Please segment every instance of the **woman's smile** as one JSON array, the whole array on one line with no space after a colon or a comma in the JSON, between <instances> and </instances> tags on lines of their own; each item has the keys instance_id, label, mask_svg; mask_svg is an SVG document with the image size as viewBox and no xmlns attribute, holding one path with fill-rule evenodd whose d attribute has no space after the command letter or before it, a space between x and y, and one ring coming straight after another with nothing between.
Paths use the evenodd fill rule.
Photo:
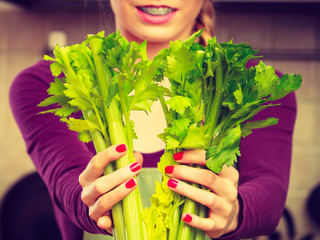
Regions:
<instances>
[{"instance_id":1,"label":"woman's smile","mask_svg":"<svg viewBox=\"0 0 320 240\"><path fill-rule=\"evenodd\" d=\"M175 9L165 6L140 6L142 7L138 7L138 11L139 10L147 14L155 16L162 16L170 13L174 11L175 11Z\"/></svg>"},{"instance_id":2,"label":"woman's smile","mask_svg":"<svg viewBox=\"0 0 320 240\"><path fill-rule=\"evenodd\" d=\"M163 24L168 22L172 19L176 12L176 10L172 8L165 6L140 6L142 7L137 7L138 14L139 16L144 22L152 24Z\"/></svg>"}]
</instances>

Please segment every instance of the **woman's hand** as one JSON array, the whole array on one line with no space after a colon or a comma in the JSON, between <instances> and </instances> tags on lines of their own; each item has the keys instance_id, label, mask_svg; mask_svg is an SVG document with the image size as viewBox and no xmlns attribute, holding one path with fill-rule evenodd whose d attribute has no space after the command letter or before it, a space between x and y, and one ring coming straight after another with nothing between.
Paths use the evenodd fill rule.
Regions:
<instances>
[{"instance_id":1,"label":"woman's hand","mask_svg":"<svg viewBox=\"0 0 320 240\"><path fill-rule=\"evenodd\" d=\"M137 161L128 166L121 168L110 174L103 176L104 168L111 162L120 158L126 154L127 149L125 145L123 144L116 146L112 146L94 156L89 163L84 171L79 175L79 182L83 189L81 197L82 201L89 207L89 216L96 221L98 226L112 234L112 227L111 210L114 205L120 201L136 188L136 181L134 178L140 171L142 163L142 155L138 153L135 154Z\"/></svg>"},{"instance_id":2,"label":"woman's hand","mask_svg":"<svg viewBox=\"0 0 320 240\"><path fill-rule=\"evenodd\" d=\"M208 207L209 210L207 218L200 218L200 217L190 213L185 213L181 216L185 223L191 226L205 231L210 238L217 238L236 229L238 225L239 205L237 197L238 194L237 189L239 176L238 171L234 168L225 166L221 172L218 175L209 170L191 167L184 165L167 166L166 169L167 175L172 178L168 182L168 186L174 191ZM176 153L174 157L177 163L190 164L205 165L205 150L187 150L187 151ZM211 191L208 191L193 187L183 181L196 183L204 186Z\"/></svg>"}]
</instances>

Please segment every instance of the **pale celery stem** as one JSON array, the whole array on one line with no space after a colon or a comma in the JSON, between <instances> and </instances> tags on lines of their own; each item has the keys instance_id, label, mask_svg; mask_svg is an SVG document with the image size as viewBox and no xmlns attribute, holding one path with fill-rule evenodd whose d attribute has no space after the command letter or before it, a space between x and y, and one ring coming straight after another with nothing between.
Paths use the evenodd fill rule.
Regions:
<instances>
[{"instance_id":1,"label":"pale celery stem","mask_svg":"<svg viewBox=\"0 0 320 240\"><path fill-rule=\"evenodd\" d=\"M199 204L198 215L198 216L202 218L206 218L207 216L207 211L208 211L206 206ZM205 240L206 234L205 232L199 229L196 229L196 232L194 240Z\"/></svg>"},{"instance_id":2,"label":"pale celery stem","mask_svg":"<svg viewBox=\"0 0 320 240\"><path fill-rule=\"evenodd\" d=\"M179 227L178 240L180 240L193 239L193 238L195 234L195 228L188 225L181 219ZM197 204L192 200L188 198L186 198L184 203L183 212L184 214L185 212L190 213L197 214ZM199 185L197 184L191 184L189 185L197 187Z\"/></svg>"},{"instance_id":3,"label":"pale celery stem","mask_svg":"<svg viewBox=\"0 0 320 240\"><path fill-rule=\"evenodd\" d=\"M141 201L138 189L134 191L124 198L123 201L124 213L128 236L128 240L147 240L144 237L144 231L141 210ZM128 141L122 120L122 116L120 112L118 103L114 99L110 104L109 108L105 107L105 114L108 124L109 133L112 144L125 144L128 145L133 143L128 143ZM102 56L99 55L99 50L101 49L102 39L93 39L90 41L90 45L92 52L93 58L96 68L97 75L103 100L107 100L108 88L112 79L107 69L103 63ZM118 169L126 166L135 161L134 157L132 152L129 152L115 162Z\"/></svg>"},{"instance_id":4,"label":"pale celery stem","mask_svg":"<svg viewBox=\"0 0 320 240\"><path fill-rule=\"evenodd\" d=\"M124 94L123 89L123 85L120 85L119 87L120 103L122 111L124 116L125 122L126 133L128 144L128 153L130 158L134 160L135 160L133 154L133 133L131 124L129 116L128 108L126 103ZM143 210L142 203L140 195L139 187L137 187L135 191L136 193L136 198L138 202L138 210L137 210L141 219L142 220L142 216L141 214ZM147 236L145 227L142 221L142 225L140 227L142 226L143 233L142 236Z\"/></svg>"},{"instance_id":5,"label":"pale celery stem","mask_svg":"<svg viewBox=\"0 0 320 240\"><path fill-rule=\"evenodd\" d=\"M68 56L65 50L67 50L63 47L61 47L60 50L61 55L65 65L67 69L66 68L67 72L67 73L64 74L70 74L76 76L76 74L70 64L70 61Z\"/></svg>"},{"instance_id":6,"label":"pale celery stem","mask_svg":"<svg viewBox=\"0 0 320 240\"><path fill-rule=\"evenodd\" d=\"M112 207L112 212L113 226L114 226L113 230L113 234L115 239L126 239L125 220L123 213L124 213L123 209L122 202L118 202L117 204ZM100 152L107 148L107 146L103 140L103 138L100 132L96 131L90 133L92 139L96 150L96 152ZM108 164L104 171L104 175L110 174L111 173L115 170L112 164Z\"/></svg>"},{"instance_id":7,"label":"pale celery stem","mask_svg":"<svg viewBox=\"0 0 320 240\"><path fill-rule=\"evenodd\" d=\"M123 88L123 84L119 84L119 89L120 105L124 116L126 132L127 132L127 141L130 143L128 147L128 152L133 153L133 144L131 144L133 140L132 126L131 126L128 109L127 110L127 105L125 101L124 93Z\"/></svg>"},{"instance_id":8,"label":"pale celery stem","mask_svg":"<svg viewBox=\"0 0 320 240\"><path fill-rule=\"evenodd\" d=\"M167 239L170 240L176 240L178 235L179 229L179 225L181 213L180 212L180 207L176 207L174 211L172 216L173 222L172 220L172 225L173 225L168 232L168 236L169 235Z\"/></svg>"},{"instance_id":9,"label":"pale celery stem","mask_svg":"<svg viewBox=\"0 0 320 240\"><path fill-rule=\"evenodd\" d=\"M122 202L120 202L115 205L114 205L112 209L113 223L114 227L113 234L118 237L115 239L126 239L125 230L124 228L125 224L123 213L123 211ZM97 153L101 152L110 146L108 146L103 138L103 135L97 129L96 131L92 131L91 130L90 135L94 144L95 149ZM104 175L106 175L111 173L115 170L112 164L108 164L105 169L104 171ZM90 117L91 114L94 114L92 109L85 111L83 111L83 115L85 119Z\"/></svg>"},{"instance_id":10,"label":"pale celery stem","mask_svg":"<svg viewBox=\"0 0 320 240\"><path fill-rule=\"evenodd\" d=\"M92 106L95 114L97 118L100 128L102 134L105 140L107 146L111 146L110 138L109 137L106 131L106 129L103 123L98 110L93 100L92 99L91 104Z\"/></svg>"},{"instance_id":11,"label":"pale celery stem","mask_svg":"<svg viewBox=\"0 0 320 240\"><path fill-rule=\"evenodd\" d=\"M208 135L213 137L213 133L216 127L223 99L224 92L223 85L223 76L222 65L221 60L218 60L218 62L217 66L215 70L216 81L215 94L211 107L207 110L209 111L208 119L207 123L210 124L210 128L208 130Z\"/></svg>"},{"instance_id":12,"label":"pale celery stem","mask_svg":"<svg viewBox=\"0 0 320 240\"><path fill-rule=\"evenodd\" d=\"M165 100L162 94L161 96L160 94L159 98L163 111L165 116L167 127L169 126L168 118L166 117L169 113L168 107L167 106L165 102Z\"/></svg>"},{"instance_id":13,"label":"pale celery stem","mask_svg":"<svg viewBox=\"0 0 320 240\"><path fill-rule=\"evenodd\" d=\"M141 210L141 202L139 192L140 191L136 189L123 199L124 212L127 229L128 235L128 240L147 240L144 237L144 231ZM128 145L127 139L121 116L119 113L119 107L117 103L113 100L110 105L110 107L106 112L107 114L108 124L111 141L114 144L119 144L124 143ZM133 154L129 152L121 158L116 161L117 167L118 169L126 166L135 161Z\"/></svg>"}]
</instances>

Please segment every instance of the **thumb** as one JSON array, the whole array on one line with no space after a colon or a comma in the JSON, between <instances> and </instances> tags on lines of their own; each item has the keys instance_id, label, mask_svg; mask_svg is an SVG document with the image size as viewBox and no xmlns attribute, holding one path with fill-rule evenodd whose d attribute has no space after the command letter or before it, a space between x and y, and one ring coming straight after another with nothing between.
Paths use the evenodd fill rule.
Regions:
<instances>
[{"instance_id":1,"label":"thumb","mask_svg":"<svg viewBox=\"0 0 320 240\"><path fill-rule=\"evenodd\" d=\"M138 161L141 166L143 165L143 155L139 152L134 152L133 154L137 161L137 163Z\"/></svg>"}]
</instances>

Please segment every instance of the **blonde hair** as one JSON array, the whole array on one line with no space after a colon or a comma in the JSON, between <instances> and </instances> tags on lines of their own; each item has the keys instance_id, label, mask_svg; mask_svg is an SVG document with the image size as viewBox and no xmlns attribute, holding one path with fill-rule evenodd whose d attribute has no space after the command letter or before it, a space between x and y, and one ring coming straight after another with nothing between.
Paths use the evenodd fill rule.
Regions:
<instances>
[{"instance_id":1,"label":"blonde hair","mask_svg":"<svg viewBox=\"0 0 320 240\"><path fill-rule=\"evenodd\" d=\"M195 32L201 29L204 29L201 36L200 35L199 43L205 46L208 40L214 37L214 24L215 16L213 4L210 0L204 0L202 8L197 18L196 17L196 22L194 28Z\"/></svg>"}]
</instances>

